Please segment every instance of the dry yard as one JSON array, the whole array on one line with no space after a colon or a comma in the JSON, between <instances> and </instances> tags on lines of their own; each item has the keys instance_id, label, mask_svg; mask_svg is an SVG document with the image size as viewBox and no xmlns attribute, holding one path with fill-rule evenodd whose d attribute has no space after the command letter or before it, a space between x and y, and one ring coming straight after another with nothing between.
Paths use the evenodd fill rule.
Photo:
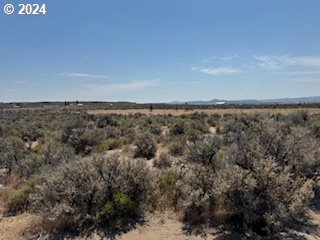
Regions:
<instances>
[{"instance_id":1,"label":"dry yard","mask_svg":"<svg viewBox=\"0 0 320 240\"><path fill-rule=\"evenodd\" d=\"M155 240L153 239L162 240L232 240L241 239L241 234L236 232L227 232L218 228L214 229L206 230L198 234L190 234L189 229L185 228L179 219L172 213L165 213L161 214L159 213L154 215L150 215L146 224L115 238L119 240ZM23 214L17 216L4 218L0 217L0 240L16 240L37 239L48 240L46 233L39 237L39 229L41 225L41 219L35 215L27 214ZM304 240L320 240L320 229L313 226L320 226L320 214L310 211L311 222L315 225L300 231L292 230L282 234L283 239ZM90 237L62 237L57 239L72 240L101 240L101 237L95 234Z\"/></svg>"},{"instance_id":2,"label":"dry yard","mask_svg":"<svg viewBox=\"0 0 320 240\"><path fill-rule=\"evenodd\" d=\"M118 136L111 137L113 140L120 139L129 139L130 135L130 131L124 131L128 135L120 135L123 131L116 131L121 127L131 121L131 125L125 126L124 130L130 129L132 132L136 132L135 141L124 143L121 145L116 145L112 148L102 148L106 145L104 141L95 143L91 148L84 148L83 151L90 149L93 151L82 155L81 152L76 156L86 160L80 163L84 163L92 159L91 156L95 156L94 150L103 156L105 160L113 156L118 154L122 156L124 160L133 160L135 157L135 153L138 147L136 143L139 136L138 133L144 129L144 131L151 131L154 126L157 134L142 135L145 136L152 136L152 141L147 140L147 148L153 141L155 145L154 152L154 156L149 159L146 163L147 167L143 173L145 173L149 170L158 173L157 178L162 179L167 175L170 181L170 175L164 174L176 169L181 158L189 156L192 152L188 152L187 148L178 156L174 155L173 144L184 139L183 137L189 133L188 131L193 130L197 128L199 132L204 124L206 127L203 131L197 134L205 137L204 140L209 139L213 139L217 135L223 136L224 133L219 130L219 126L233 126L236 124L240 124L238 118L229 123L230 119L225 121L217 119L214 125L209 125L210 116L200 116L172 117L163 117L159 116L149 117L136 117L119 116L121 115L128 115L137 113L150 114L149 109L127 109L125 110L85 110L90 114L95 114L95 122L91 122L91 116L87 118L81 118L72 111L68 112L45 112L44 116L42 112L38 112L38 118L34 118L34 121L42 120L43 122L52 124L52 126L45 128L45 133L49 132L50 134L55 133L62 123L69 117L68 121L74 125L71 132L67 127L61 127L61 132L65 132L68 137L73 134L77 133L79 129L87 132L91 134L89 140L98 138L102 131L107 131ZM146 240L150 239L183 240L195 240L206 239L213 240L248 239L263 239L261 238L252 237L251 232L247 230L246 235L242 235L239 231L228 231L222 230L223 224L218 227L212 227L207 229L203 227L200 232L194 226L190 228L187 223L182 221L182 216L183 212L172 212L171 201L161 213L160 207L150 211L145 211L145 221L142 225L136 224L134 228L120 235L115 237L115 239L122 240ZM302 155L299 155L299 162L293 162L304 171L303 166L306 166L308 159L315 160L313 157L307 158L309 154L315 153L315 157L319 155L317 149L319 149L319 140L309 133L309 135L305 135L305 132L311 131L312 127L319 123L319 115L311 115L307 118L302 118L305 113L298 113L298 116L302 115L301 119L287 114L298 112L300 110L304 110L312 114L320 114L320 108L309 108L273 109L214 109L182 110L156 109L152 111L152 115L172 114L174 116L178 116L184 114L191 114L197 112L203 112L209 114L217 114L222 115L230 113L240 114L241 113L266 113L275 114L280 113L285 114L283 121L307 119L308 123L313 123L303 126L298 125L293 129L292 138L288 138L288 146L291 146L292 141L302 136L301 145L297 145L296 149L301 149ZM101 238L95 233L86 238L74 237L67 237L59 235L59 238L49 236L45 226L47 222L34 212L25 209L20 213L5 216L1 213L5 212L3 203L0 199L0 240L17 240L32 239L47 240L52 239L81 240L88 239L97 240ZM313 204L312 207L308 205L305 221L300 225L286 228L286 232L280 232L280 237L275 239L317 240L320 239L320 211L319 204ZM65 143L53 142L53 139L46 139L45 137L34 139L30 137L26 143L22 142L20 147L26 152L29 151L28 157L37 155L39 159L42 155L38 154L40 150L46 153L47 149L45 143L51 146L55 143L56 149L51 150L57 152L56 154L60 153L59 147L65 146ZM269 119L265 122L263 122L267 117L264 115L257 118L256 121L262 121L266 127L260 128L258 124L250 127L256 129L257 136L246 134L252 137L250 144L246 142L248 146L255 147L253 143L258 142L260 136L266 137L269 130L272 134L267 140L273 139L273 135L277 137L281 132L281 125L273 125L276 123ZM281 188L282 181L279 181L279 186L272 185L267 191L273 192L274 187L280 191L281 198L273 201L281 201L283 197L288 191L290 185L285 185ZM159 160L164 153L170 154L166 156L172 162L165 169L161 169L154 163ZM28 125L33 131L21 133L26 134L30 134L37 130L30 125L29 114L24 117L17 114L16 118L23 119L25 118L25 122L20 122L21 126ZM90 126L93 124L100 126L95 128L96 132L93 132L91 128L87 128L78 124L79 119ZM17 188L24 183L22 179L20 185L12 186L20 179L12 178L11 187L9 183L7 186L3 185L4 188ZM3 123L3 126L9 126L8 129L15 129L16 125L11 123L11 119L9 117L7 121ZM269 172L274 171L270 178L272 179L276 176L281 175L283 171L274 170L269 168ZM184 123L182 126L185 131L174 136L174 131L179 131L179 124ZM168 194L168 200L170 196L165 190L158 188L156 197L160 199L159 191L164 194ZM211 142L199 142L203 145L192 145L199 150L208 148L199 148L199 146L208 146L206 144ZM111 113L121 114L110 118L105 118L111 116L100 116L100 114L109 114ZM224 218L216 212L214 216L219 220ZM285 180L291 176L290 174L283 179L290 183L294 183L294 180ZM3 143L12 141L9 132L7 141L3 141ZM227 181L232 174L227 174L223 180ZM53 215L46 214L55 214L43 212L48 219ZM257 178L267 171L261 171L259 176L251 175ZM302 167L297 163L305 161ZM66 163L59 163L63 166L70 166ZM123 168L125 173L129 172L128 168ZM186 186L191 186L190 182L185 182ZM69 175L74 167L68 169ZM68 186L65 187L66 194L68 194ZM52 155L52 159L56 161L55 155ZM8 112L15 115L19 112ZM252 152L256 152L256 148L252 148ZM109 137L104 137L104 139L110 140ZM15 131L22 130L18 127ZM210 144L210 149L215 146ZM198 117L195 121L192 117ZM154 122L148 122L149 118ZM288 134L284 134L283 137L287 137ZM153 183L153 181L143 181L146 182ZM276 238L262 238L265 239L274 239ZM74 152L71 156L75 158ZM189 179L185 178L182 180L186 181ZM297 194L290 196L292 197L297 196ZM47 198L46 203L51 199ZM224 154L220 157L224 159ZM48 173L53 175L53 171ZM191 215L185 211L186 215ZM51 186L57 186L56 183ZM62 179L61 184L65 181ZM54 231L50 233L49 234L54 234ZM157 143L154 139L158 139ZM216 176L215 172L212 176ZM315 183L319 186L319 182ZM264 165L259 166L264 168ZM83 171L84 175L87 172ZM253 207L250 204L249 208ZM202 118L206 119L204 122ZM172 122L165 122L170 120ZM23 165L20 167L24 169ZM106 125L101 127L102 124ZM261 132L265 133L260 135ZM218 171L222 172L223 169ZM277 212L272 209L276 214ZM251 120L253 124L255 122ZM99 145L101 148L97 148ZM172 156L170 155L172 150ZM73 159L71 161L77 161ZM53 165L52 169L55 169ZM34 191L39 188L35 188ZM297 192L303 194L303 192ZM305 194L304 196L309 197ZM195 164L196 162L191 163Z\"/></svg>"}]
</instances>

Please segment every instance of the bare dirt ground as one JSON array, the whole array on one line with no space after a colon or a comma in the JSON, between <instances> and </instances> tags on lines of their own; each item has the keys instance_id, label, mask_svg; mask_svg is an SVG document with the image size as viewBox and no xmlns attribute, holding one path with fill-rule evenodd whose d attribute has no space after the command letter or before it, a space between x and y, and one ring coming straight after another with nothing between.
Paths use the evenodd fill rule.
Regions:
<instances>
[{"instance_id":1,"label":"bare dirt ground","mask_svg":"<svg viewBox=\"0 0 320 240\"><path fill-rule=\"evenodd\" d=\"M9 217L4 217L0 215L0 239L7 240L20 240L35 239L38 234L40 230L41 222L41 218L35 215L25 213L20 215Z\"/></svg>"},{"instance_id":2,"label":"bare dirt ground","mask_svg":"<svg viewBox=\"0 0 320 240\"><path fill-rule=\"evenodd\" d=\"M123 235L118 238L120 240L151 240L155 239L164 240L229 240L248 239L244 237L241 233L237 232L232 232L224 230L218 228L214 229L204 229L200 232L191 231L173 216L168 215L156 215L149 219L149 223L144 226L131 231ZM281 234L281 239L304 240L320 240L320 228L314 227L305 227L307 228L296 230L292 230L288 232ZM310 223L314 226L320 226L320 214L310 211L309 215L311 219ZM258 238L253 236L249 239L257 239Z\"/></svg>"},{"instance_id":3,"label":"bare dirt ground","mask_svg":"<svg viewBox=\"0 0 320 240\"><path fill-rule=\"evenodd\" d=\"M202 231L197 234L185 226L174 213L167 212L162 214L158 213L148 216L145 224L134 229L122 235L114 238L118 240L198 240L232 240L241 239L242 235L237 232L230 232L219 229L202 229ZM17 216L0 218L0 239L7 240L47 239L48 235L39 233L39 226L41 226L41 219L35 215L27 214L22 214ZM300 229L287 232L282 234L282 239L303 240L320 240L320 214L313 211L310 211L309 215L311 219L310 223L315 227L304 227ZM76 237L72 238L68 237L61 237L58 239L71 240L97 240L106 239L94 234L90 237Z\"/></svg>"},{"instance_id":4,"label":"bare dirt ground","mask_svg":"<svg viewBox=\"0 0 320 240\"><path fill-rule=\"evenodd\" d=\"M214 239L213 235L209 233L205 236L200 234L198 235L191 235L186 228L185 230L183 224L174 217L174 215L167 214L160 215L162 214L155 215L151 217L146 225L142 227L137 228L119 237L119 240L149 240L153 239L178 240L197 240L210 239Z\"/></svg>"},{"instance_id":5,"label":"bare dirt ground","mask_svg":"<svg viewBox=\"0 0 320 240\"><path fill-rule=\"evenodd\" d=\"M192 114L198 112L198 113L217 114L222 115L230 113L236 114L247 113L261 113L278 114L276 113L288 114L299 111L304 110L302 111L307 111L312 114L320 114L320 108L267 108L261 109L257 108L243 109L229 108L227 109L203 109L185 110L179 109L181 110L167 109L154 109L151 113L149 109L126 109L94 110L88 110L87 112L94 115L105 114L117 114L128 115L138 113L149 115L166 115L170 114L174 116L179 116L185 114Z\"/></svg>"}]
</instances>

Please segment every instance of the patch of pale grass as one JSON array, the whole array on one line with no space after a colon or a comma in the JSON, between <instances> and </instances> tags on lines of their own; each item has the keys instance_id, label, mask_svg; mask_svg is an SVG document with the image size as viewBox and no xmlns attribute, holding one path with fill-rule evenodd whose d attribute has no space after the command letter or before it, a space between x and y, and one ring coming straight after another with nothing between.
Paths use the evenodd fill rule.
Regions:
<instances>
[{"instance_id":1,"label":"patch of pale grass","mask_svg":"<svg viewBox=\"0 0 320 240\"><path fill-rule=\"evenodd\" d=\"M43 232L42 225L42 218L38 216L30 214L25 213L17 216L7 217L1 217L0 220L0 239L13 240L24 240L33 239L37 236Z\"/></svg>"}]
</instances>

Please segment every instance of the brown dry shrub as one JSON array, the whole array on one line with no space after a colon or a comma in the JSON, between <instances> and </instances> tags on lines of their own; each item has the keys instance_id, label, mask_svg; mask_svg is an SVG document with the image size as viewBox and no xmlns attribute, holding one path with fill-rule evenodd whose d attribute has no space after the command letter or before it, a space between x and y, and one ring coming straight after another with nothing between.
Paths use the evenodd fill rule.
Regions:
<instances>
[{"instance_id":1,"label":"brown dry shrub","mask_svg":"<svg viewBox=\"0 0 320 240\"><path fill-rule=\"evenodd\" d=\"M142 216L147 209L154 192L157 182L153 174L145 162L141 160L124 160L119 158L119 156L114 155L107 158L99 157L91 159L82 159L59 167L53 171L42 176L39 185L35 187L35 193L31 196L33 203L33 210L51 221L58 223L64 219L70 219L69 223L71 226L81 226L81 224L86 224L90 225L103 224L110 225L116 219L123 219Z\"/></svg>"},{"instance_id":2,"label":"brown dry shrub","mask_svg":"<svg viewBox=\"0 0 320 240\"><path fill-rule=\"evenodd\" d=\"M171 167L172 165L172 161L173 161L171 157L168 153L161 153L155 160L154 158L153 166L161 170L163 170Z\"/></svg>"},{"instance_id":3,"label":"brown dry shrub","mask_svg":"<svg viewBox=\"0 0 320 240\"><path fill-rule=\"evenodd\" d=\"M28 209L29 205L29 189L26 188L18 189L5 188L5 189L0 190L0 199L4 205L5 211L7 213L14 214L23 212Z\"/></svg>"},{"instance_id":4,"label":"brown dry shrub","mask_svg":"<svg viewBox=\"0 0 320 240\"><path fill-rule=\"evenodd\" d=\"M319 142L314 139L313 135L304 122L298 121L297 126L289 125L286 121L277 121L257 115L244 115L229 119L223 127L222 142L205 140L197 141L189 146L190 150L186 160L181 165L181 176L184 186L182 195L185 212L190 222L209 223L215 220L217 212L226 212L226 223L232 223L246 230L250 230L263 235L269 234L284 229L288 223L303 218L314 195L314 182L319 164Z\"/></svg>"},{"instance_id":5,"label":"brown dry shrub","mask_svg":"<svg viewBox=\"0 0 320 240\"><path fill-rule=\"evenodd\" d=\"M157 147L156 143L151 133L146 132L137 136L135 141L134 142L135 147L136 145L135 153L135 157L138 158L143 158L150 159L154 157L156 153Z\"/></svg>"}]
</instances>

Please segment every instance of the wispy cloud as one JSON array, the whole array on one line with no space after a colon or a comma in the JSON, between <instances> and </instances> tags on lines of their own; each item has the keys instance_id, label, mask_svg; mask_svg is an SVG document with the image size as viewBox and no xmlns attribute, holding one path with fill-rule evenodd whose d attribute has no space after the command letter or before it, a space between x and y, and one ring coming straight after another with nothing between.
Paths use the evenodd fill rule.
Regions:
<instances>
[{"instance_id":1,"label":"wispy cloud","mask_svg":"<svg viewBox=\"0 0 320 240\"><path fill-rule=\"evenodd\" d=\"M107 79L111 77L108 75L102 75L86 73L72 72L68 72L66 73L60 74L66 77L77 78L83 78L100 79Z\"/></svg>"},{"instance_id":2,"label":"wispy cloud","mask_svg":"<svg viewBox=\"0 0 320 240\"><path fill-rule=\"evenodd\" d=\"M287 75L293 76L300 75L320 75L320 71L293 71L289 72L285 72L282 74Z\"/></svg>"},{"instance_id":3,"label":"wispy cloud","mask_svg":"<svg viewBox=\"0 0 320 240\"><path fill-rule=\"evenodd\" d=\"M193 71L197 71L205 74L214 75L221 75L228 74L239 73L240 71L239 69L232 67L195 67L195 66L191 68Z\"/></svg>"},{"instance_id":4,"label":"wispy cloud","mask_svg":"<svg viewBox=\"0 0 320 240\"><path fill-rule=\"evenodd\" d=\"M157 80L146 80L134 81L126 83L106 84L84 84L83 86L89 90L90 91L98 92L111 93L116 93L132 91L140 90L146 88L152 87L158 85L160 81L156 79Z\"/></svg>"},{"instance_id":5,"label":"wispy cloud","mask_svg":"<svg viewBox=\"0 0 320 240\"><path fill-rule=\"evenodd\" d=\"M257 61L258 66L267 70L280 70L286 67L320 67L320 57L306 56L300 56L278 55L264 55L262 56L254 56L254 57Z\"/></svg>"},{"instance_id":6,"label":"wispy cloud","mask_svg":"<svg viewBox=\"0 0 320 240\"><path fill-rule=\"evenodd\" d=\"M207 63L212 61L217 60L217 57L208 57L204 59L203 58L202 63Z\"/></svg>"},{"instance_id":7,"label":"wispy cloud","mask_svg":"<svg viewBox=\"0 0 320 240\"><path fill-rule=\"evenodd\" d=\"M226 61L230 61L235 59L239 57L238 55L231 55L229 56L225 56L221 58L221 60Z\"/></svg>"},{"instance_id":8,"label":"wispy cloud","mask_svg":"<svg viewBox=\"0 0 320 240\"><path fill-rule=\"evenodd\" d=\"M236 59L239 58L239 55L235 55L237 54L233 55L228 55L221 57L219 57L217 56L204 58L201 62L204 63L215 62L226 61L224 62L228 61L231 61Z\"/></svg>"}]
</instances>

